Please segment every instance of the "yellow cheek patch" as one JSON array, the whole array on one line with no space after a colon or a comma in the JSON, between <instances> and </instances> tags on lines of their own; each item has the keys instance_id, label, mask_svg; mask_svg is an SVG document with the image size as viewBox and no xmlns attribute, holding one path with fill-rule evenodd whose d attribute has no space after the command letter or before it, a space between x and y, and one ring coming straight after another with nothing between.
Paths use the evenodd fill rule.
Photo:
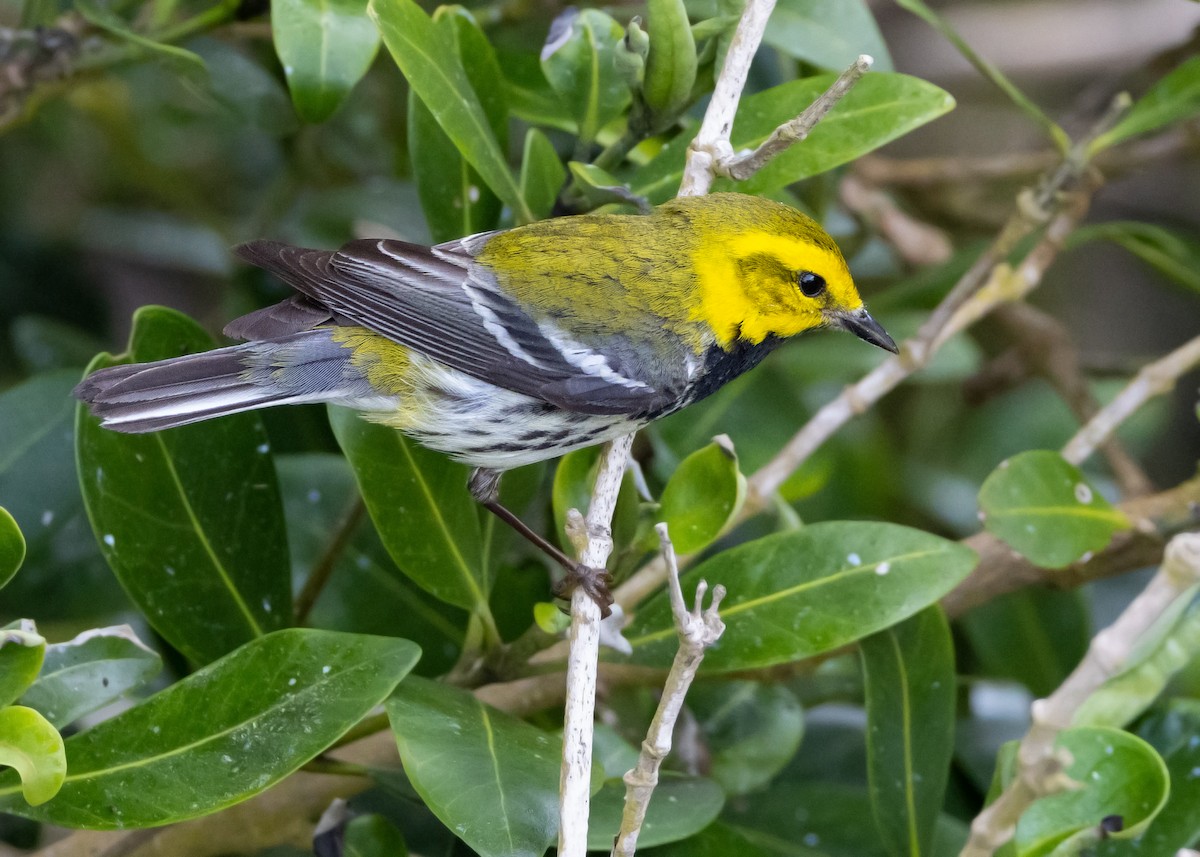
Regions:
<instances>
[{"instance_id":1,"label":"yellow cheek patch","mask_svg":"<svg viewBox=\"0 0 1200 857\"><path fill-rule=\"evenodd\" d=\"M727 348L737 336L756 344L770 335L786 337L820 326L824 321L822 308L856 310L863 305L842 257L835 247L828 248L804 239L764 232L746 232L718 244L697 247L694 260L701 300L692 313L692 319L705 321L712 326L720 345ZM758 293L767 291L779 283L759 284L746 279L737 261L756 256L775 258L790 272L812 271L826 278L827 296L816 299L805 298L796 287L793 300L782 306L775 301L763 301Z\"/></svg>"}]
</instances>

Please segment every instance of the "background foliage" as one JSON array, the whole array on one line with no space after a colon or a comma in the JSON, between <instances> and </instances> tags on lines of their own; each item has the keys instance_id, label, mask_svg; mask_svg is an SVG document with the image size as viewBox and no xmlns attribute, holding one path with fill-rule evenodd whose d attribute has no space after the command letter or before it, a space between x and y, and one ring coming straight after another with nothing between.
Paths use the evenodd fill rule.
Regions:
<instances>
[{"instance_id":1,"label":"background foliage","mask_svg":"<svg viewBox=\"0 0 1200 857\"><path fill-rule=\"evenodd\" d=\"M283 286L231 262L229 245L263 235L323 247L366 233L433 242L557 214L669 199L741 7L723 0L670 0L572 11L522 0L424 10L410 0L231 2L2 0L0 21L0 583L0 785L0 848L38 849L51 825L88 829L147 827L203 817L172 853L306 854L314 818L335 794L351 796L351 815L329 833L350 854L542 854L555 839L561 682L546 568L466 495L467 469L338 409L288 408L134 438L103 431L69 397L84 368L208 349L225 319L284 296ZM884 358L848 336L813 333L706 401L643 432L635 450L646 492L629 475L614 525L618 576L641 568L656 550L652 523L664 519L701 576L728 586L727 632L688 699L687 724L640 841L655 854L957 854L969 820L1008 777L1031 697L1052 693L1081 658L1092 635L1126 605L1171 532L1196 526L1196 375L1122 426L1118 449L1074 467L1054 451L1144 363L1200 332L1200 242L1195 234L1200 58L1185 33L1200 17L1184 0L1158 0L1137 13L1144 43L1082 3L978 4L944 10L967 44L917 1L889 4L780 0L732 132L734 149L751 148L813 100L861 52L875 56L875 68L809 137L737 189L782 199L819 217L841 241L873 312L898 339L912 334L1009 213L1015 193L1057 162L1118 89L1132 91L1136 106L1083 153L1108 179L1026 316L1007 309L946 344L932 364L805 460L761 513L731 530L747 500L747 481L822 404ZM1184 597L1062 737L1083 788L1043 800L1026 815L1007 854L1169 854L1200 841L1198 611ZM618 821L621 788L676 644L663 594L635 605L628 656L612 654L600 705L591 847L606 851ZM595 450L506 475L504 501L557 538L568 508L586 505ZM978 582L1015 553L1033 576L990 588ZM230 807L250 799L270 825L245 825ZM1052 51L1016 50L1047 29L1059 39ZM1072 30L1056 31L1045 16L1065 9ZM1138 531L1143 552L1113 552ZM355 755L326 751L368 736Z\"/></svg>"}]
</instances>

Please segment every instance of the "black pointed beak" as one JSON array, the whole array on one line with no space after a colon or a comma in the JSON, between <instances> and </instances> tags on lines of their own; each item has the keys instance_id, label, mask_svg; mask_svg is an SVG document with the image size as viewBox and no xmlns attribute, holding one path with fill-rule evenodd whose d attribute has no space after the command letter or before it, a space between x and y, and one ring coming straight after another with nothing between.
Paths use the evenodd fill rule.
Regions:
<instances>
[{"instance_id":1,"label":"black pointed beak","mask_svg":"<svg viewBox=\"0 0 1200 857\"><path fill-rule=\"evenodd\" d=\"M858 310L839 314L835 320L838 325L869 343L893 353L898 353L898 348L895 342L879 323L872 318L864 307Z\"/></svg>"}]
</instances>

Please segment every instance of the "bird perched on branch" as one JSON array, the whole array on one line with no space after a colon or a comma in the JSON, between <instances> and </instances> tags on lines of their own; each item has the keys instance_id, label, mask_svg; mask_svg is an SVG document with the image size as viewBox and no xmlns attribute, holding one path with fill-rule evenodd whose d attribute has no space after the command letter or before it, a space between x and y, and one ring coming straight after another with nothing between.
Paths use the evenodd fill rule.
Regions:
<instances>
[{"instance_id":1,"label":"bird perched on branch","mask_svg":"<svg viewBox=\"0 0 1200 857\"><path fill-rule=\"evenodd\" d=\"M782 204L737 193L675 199L646 215L580 215L475 235L429 248L387 238L352 241L336 251L305 249L266 240L238 246L238 256L275 274L296 290L295 296L231 322L224 331L244 344L156 362L105 368L86 378L75 390L107 428L132 434L166 429L241 411L282 404L330 402L351 407L477 469L469 482L474 497L568 568L568 585L584 584L605 609L610 601L603 572L583 569L498 503L500 472L611 439L700 400L752 367L783 341L807 330L835 326L894 353L896 344L864 308L838 246L814 220Z\"/></svg>"}]
</instances>

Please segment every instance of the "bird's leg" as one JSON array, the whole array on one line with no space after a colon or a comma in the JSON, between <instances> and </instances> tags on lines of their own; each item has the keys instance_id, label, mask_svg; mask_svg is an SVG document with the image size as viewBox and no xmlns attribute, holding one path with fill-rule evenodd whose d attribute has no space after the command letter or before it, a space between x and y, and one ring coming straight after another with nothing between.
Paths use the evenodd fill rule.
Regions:
<instances>
[{"instance_id":1,"label":"bird's leg","mask_svg":"<svg viewBox=\"0 0 1200 857\"><path fill-rule=\"evenodd\" d=\"M609 590L610 576L606 569L595 569L585 566L569 557L555 545L533 530L513 512L499 502L499 490L500 472L484 468L476 468L468 480L468 488L473 498L488 510L565 569L567 576L554 590L557 597L569 599L572 591L579 586L600 606L602 617L610 615L613 599Z\"/></svg>"}]
</instances>

